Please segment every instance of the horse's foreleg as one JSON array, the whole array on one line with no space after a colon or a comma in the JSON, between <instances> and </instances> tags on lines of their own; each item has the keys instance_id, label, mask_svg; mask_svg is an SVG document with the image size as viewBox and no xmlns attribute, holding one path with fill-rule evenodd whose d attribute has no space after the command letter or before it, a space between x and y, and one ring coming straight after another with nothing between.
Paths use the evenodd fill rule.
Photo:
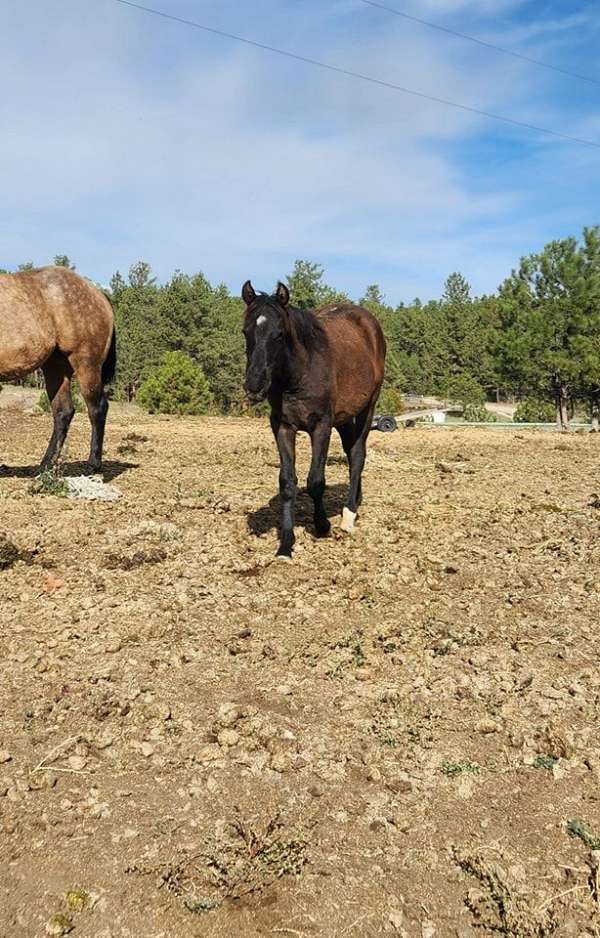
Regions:
<instances>
[{"instance_id":1,"label":"horse's foreleg","mask_svg":"<svg viewBox=\"0 0 600 938\"><path fill-rule=\"evenodd\" d=\"M359 504L362 496L362 474L366 458L366 442L371 426L375 403L373 402L355 418L354 439L348 456L350 469L350 482L347 502L343 509L341 529L349 534L353 531Z\"/></svg>"},{"instance_id":2,"label":"horse's foreleg","mask_svg":"<svg viewBox=\"0 0 600 938\"><path fill-rule=\"evenodd\" d=\"M275 436L280 457L280 465L279 486L282 506L280 544L276 556L284 558L290 558L295 540L294 529L294 509L297 486L297 479L295 471L295 446L296 432L293 428L280 424L272 426Z\"/></svg>"},{"instance_id":3,"label":"horse's foreleg","mask_svg":"<svg viewBox=\"0 0 600 938\"><path fill-rule=\"evenodd\" d=\"M43 367L46 389L51 406L54 424L53 432L41 464L41 469L46 470L58 461L68 430L74 414L74 408L71 393L71 386L72 370L67 360L59 354L54 354Z\"/></svg>"},{"instance_id":4,"label":"horse's foreleg","mask_svg":"<svg viewBox=\"0 0 600 938\"><path fill-rule=\"evenodd\" d=\"M86 405L92 429L89 462L89 467L92 472L100 472L102 467L102 454L106 420L108 409L108 401L101 378L101 368L84 364L74 368L82 395Z\"/></svg>"},{"instance_id":5,"label":"horse's foreleg","mask_svg":"<svg viewBox=\"0 0 600 938\"><path fill-rule=\"evenodd\" d=\"M311 435L312 449L312 459L307 482L307 490L314 503L314 520L316 533L319 537L328 535L331 526L326 514L323 502L323 496L325 489L325 467L331 435L331 422L323 420L317 426Z\"/></svg>"}]
</instances>

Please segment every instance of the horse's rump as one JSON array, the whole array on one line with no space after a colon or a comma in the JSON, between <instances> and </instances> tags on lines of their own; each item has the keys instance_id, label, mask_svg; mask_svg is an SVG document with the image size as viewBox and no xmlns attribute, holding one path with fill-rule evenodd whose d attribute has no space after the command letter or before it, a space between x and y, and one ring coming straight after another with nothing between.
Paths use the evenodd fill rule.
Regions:
<instances>
[{"instance_id":1,"label":"horse's rump","mask_svg":"<svg viewBox=\"0 0 600 938\"><path fill-rule=\"evenodd\" d=\"M328 338L333 360L333 373L332 402L335 423L342 423L363 411L378 394L383 381L385 358L385 341L381 327L375 316L366 309L349 304L326 307L318 312L318 318Z\"/></svg>"},{"instance_id":2,"label":"horse's rump","mask_svg":"<svg viewBox=\"0 0 600 938\"><path fill-rule=\"evenodd\" d=\"M94 285L67 268L48 267L0 276L0 376L21 377L41 366L57 350L67 357L83 355L92 364L102 365L109 353L113 331L113 314L109 301Z\"/></svg>"}]
</instances>

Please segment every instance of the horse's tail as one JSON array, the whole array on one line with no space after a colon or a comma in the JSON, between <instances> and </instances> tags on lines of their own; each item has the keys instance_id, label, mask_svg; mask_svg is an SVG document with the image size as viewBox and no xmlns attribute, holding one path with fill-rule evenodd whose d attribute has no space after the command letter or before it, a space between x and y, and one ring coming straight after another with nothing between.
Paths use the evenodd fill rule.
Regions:
<instances>
[{"instance_id":1,"label":"horse's tail","mask_svg":"<svg viewBox=\"0 0 600 938\"><path fill-rule=\"evenodd\" d=\"M108 352L105 360L102 366L102 371L101 375L103 385L108 384L113 378L115 374L117 361L116 338L116 330L113 324L112 336Z\"/></svg>"}]
</instances>

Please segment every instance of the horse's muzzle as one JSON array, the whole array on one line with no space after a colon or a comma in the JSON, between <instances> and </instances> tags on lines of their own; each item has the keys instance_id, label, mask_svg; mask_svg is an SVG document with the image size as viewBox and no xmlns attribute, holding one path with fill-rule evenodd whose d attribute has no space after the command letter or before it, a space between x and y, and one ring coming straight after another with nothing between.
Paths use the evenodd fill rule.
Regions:
<instances>
[{"instance_id":1,"label":"horse's muzzle","mask_svg":"<svg viewBox=\"0 0 600 938\"><path fill-rule=\"evenodd\" d=\"M245 384L245 389L248 397L251 402L256 403L262 401L266 398L271 382L269 373L260 372L257 374L249 374L246 379Z\"/></svg>"}]
</instances>

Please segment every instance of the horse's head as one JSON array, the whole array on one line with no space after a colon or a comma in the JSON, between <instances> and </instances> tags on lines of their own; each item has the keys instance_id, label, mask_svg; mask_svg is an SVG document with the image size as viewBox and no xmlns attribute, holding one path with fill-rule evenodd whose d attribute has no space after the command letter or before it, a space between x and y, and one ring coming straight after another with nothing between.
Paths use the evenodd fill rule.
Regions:
<instances>
[{"instance_id":1,"label":"horse's head","mask_svg":"<svg viewBox=\"0 0 600 938\"><path fill-rule=\"evenodd\" d=\"M289 291L284 284L278 283L276 291L272 296L262 293L257 294L248 279L242 287L242 297L247 306L244 324L244 333L246 341L247 366L245 384L246 390L250 399L256 402L265 399L274 380L280 376L285 358L286 337L289 330L287 307L289 303Z\"/></svg>"}]
</instances>

